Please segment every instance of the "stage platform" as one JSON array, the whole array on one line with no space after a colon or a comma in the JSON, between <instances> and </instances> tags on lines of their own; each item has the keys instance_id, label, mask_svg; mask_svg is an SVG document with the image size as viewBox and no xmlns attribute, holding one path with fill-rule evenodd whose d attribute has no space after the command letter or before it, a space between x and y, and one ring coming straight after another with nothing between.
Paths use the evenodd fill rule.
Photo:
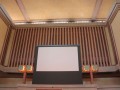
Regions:
<instances>
[{"instance_id":1,"label":"stage platform","mask_svg":"<svg viewBox=\"0 0 120 90\"><path fill-rule=\"evenodd\" d=\"M17 85L13 84L15 85L11 84L0 84L0 90L120 90L120 85L99 85L95 84L83 85L40 85L26 84L15 84Z\"/></svg>"}]
</instances>

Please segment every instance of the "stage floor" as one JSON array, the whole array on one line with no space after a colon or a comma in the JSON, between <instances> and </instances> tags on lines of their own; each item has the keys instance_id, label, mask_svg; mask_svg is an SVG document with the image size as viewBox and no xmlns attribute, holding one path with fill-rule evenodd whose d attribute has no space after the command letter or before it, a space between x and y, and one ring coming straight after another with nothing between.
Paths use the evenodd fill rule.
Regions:
<instances>
[{"instance_id":1,"label":"stage floor","mask_svg":"<svg viewBox=\"0 0 120 90\"><path fill-rule=\"evenodd\" d=\"M0 84L0 90L120 90L120 85L101 85L93 84L79 85L42 85L34 84L36 85L30 84Z\"/></svg>"}]
</instances>

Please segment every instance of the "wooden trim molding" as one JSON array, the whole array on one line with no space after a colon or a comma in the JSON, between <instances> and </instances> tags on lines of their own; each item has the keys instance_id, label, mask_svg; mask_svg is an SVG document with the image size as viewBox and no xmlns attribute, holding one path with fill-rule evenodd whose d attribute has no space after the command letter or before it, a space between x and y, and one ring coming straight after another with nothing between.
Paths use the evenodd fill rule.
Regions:
<instances>
[{"instance_id":1,"label":"wooden trim molding","mask_svg":"<svg viewBox=\"0 0 120 90\"><path fill-rule=\"evenodd\" d=\"M1 54L0 55L0 64L4 65L4 61L7 49L10 36L11 31L11 27L9 26L8 25L7 30L4 41Z\"/></svg>"},{"instance_id":2,"label":"wooden trim molding","mask_svg":"<svg viewBox=\"0 0 120 90\"><path fill-rule=\"evenodd\" d=\"M107 23L111 24L117 14L120 9L120 3L116 3L108 19L107 18Z\"/></svg>"},{"instance_id":3,"label":"wooden trim molding","mask_svg":"<svg viewBox=\"0 0 120 90\"><path fill-rule=\"evenodd\" d=\"M117 61L115 61L118 65L119 63L119 59L117 47L115 41L116 43L115 38L113 32L113 30L110 24L108 22L107 26L108 26L110 37L111 35L112 48L115 48L113 49L115 56L115 60Z\"/></svg>"},{"instance_id":4,"label":"wooden trim molding","mask_svg":"<svg viewBox=\"0 0 120 90\"><path fill-rule=\"evenodd\" d=\"M0 18L4 21L7 26L12 25L10 26L14 27L14 25L11 18L7 12L1 4L0 5Z\"/></svg>"},{"instance_id":5,"label":"wooden trim molding","mask_svg":"<svg viewBox=\"0 0 120 90\"><path fill-rule=\"evenodd\" d=\"M0 65L0 71L4 72L13 73L19 73L18 68L19 67L11 67L11 68Z\"/></svg>"}]
</instances>

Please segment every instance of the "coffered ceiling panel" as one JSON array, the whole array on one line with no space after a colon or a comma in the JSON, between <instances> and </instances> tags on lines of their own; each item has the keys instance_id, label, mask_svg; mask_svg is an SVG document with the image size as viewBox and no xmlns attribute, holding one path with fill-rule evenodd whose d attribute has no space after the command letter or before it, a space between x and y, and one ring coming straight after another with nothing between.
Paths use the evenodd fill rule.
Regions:
<instances>
[{"instance_id":1,"label":"coffered ceiling panel","mask_svg":"<svg viewBox=\"0 0 120 90\"><path fill-rule=\"evenodd\" d=\"M40 20L57 19L69 19L92 20L102 19L106 20L108 17L111 11L113 6L114 6L116 0L0 0L0 6L4 6L2 7L7 11L9 16L12 18L13 22L26 22Z\"/></svg>"},{"instance_id":2,"label":"coffered ceiling panel","mask_svg":"<svg viewBox=\"0 0 120 90\"><path fill-rule=\"evenodd\" d=\"M15 0L1 0L0 2L5 9L8 13L12 20L24 20L24 18Z\"/></svg>"},{"instance_id":3,"label":"coffered ceiling panel","mask_svg":"<svg viewBox=\"0 0 120 90\"><path fill-rule=\"evenodd\" d=\"M88 0L90 1L86 0L22 0L23 3L30 18L31 19L55 19L70 18L91 18L95 4L96 0Z\"/></svg>"},{"instance_id":4,"label":"coffered ceiling panel","mask_svg":"<svg viewBox=\"0 0 120 90\"><path fill-rule=\"evenodd\" d=\"M117 0L103 0L100 10L98 14L97 18L107 18L109 15L116 1Z\"/></svg>"}]
</instances>

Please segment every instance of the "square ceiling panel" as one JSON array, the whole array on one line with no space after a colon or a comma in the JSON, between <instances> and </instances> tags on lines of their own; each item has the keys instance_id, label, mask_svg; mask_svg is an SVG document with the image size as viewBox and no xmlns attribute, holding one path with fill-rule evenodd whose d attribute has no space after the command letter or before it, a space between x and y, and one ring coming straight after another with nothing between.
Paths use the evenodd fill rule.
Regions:
<instances>
[{"instance_id":1,"label":"square ceiling panel","mask_svg":"<svg viewBox=\"0 0 120 90\"><path fill-rule=\"evenodd\" d=\"M103 0L102 3L102 4L99 11L97 18L104 19L108 18L108 15L109 17L111 10L112 12L112 8L113 8L116 1L117 0Z\"/></svg>"},{"instance_id":2,"label":"square ceiling panel","mask_svg":"<svg viewBox=\"0 0 120 90\"><path fill-rule=\"evenodd\" d=\"M5 9L6 10L13 21L16 20L24 20L24 18L16 2L16 0L0 0L0 2Z\"/></svg>"},{"instance_id":3,"label":"square ceiling panel","mask_svg":"<svg viewBox=\"0 0 120 90\"><path fill-rule=\"evenodd\" d=\"M51 19L58 19L73 18L86 19L87 17L87 19L92 17L92 15L95 5L96 0L22 0L23 4L25 7L27 13L31 20L39 20L44 19L42 20Z\"/></svg>"},{"instance_id":4,"label":"square ceiling panel","mask_svg":"<svg viewBox=\"0 0 120 90\"><path fill-rule=\"evenodd\" d=\"M2 5L8 13L8 14L14 22L22 22L37 21L41 20L56 19L74 19L89 20L96 19L96 20L100 19L105 20L107 19L116 1L117 0L0 0L0 4L2 4ZM103 3L98 3L101 2ZM94 18L93 17L94 15Z\"/></svg>"}]
</instances>

